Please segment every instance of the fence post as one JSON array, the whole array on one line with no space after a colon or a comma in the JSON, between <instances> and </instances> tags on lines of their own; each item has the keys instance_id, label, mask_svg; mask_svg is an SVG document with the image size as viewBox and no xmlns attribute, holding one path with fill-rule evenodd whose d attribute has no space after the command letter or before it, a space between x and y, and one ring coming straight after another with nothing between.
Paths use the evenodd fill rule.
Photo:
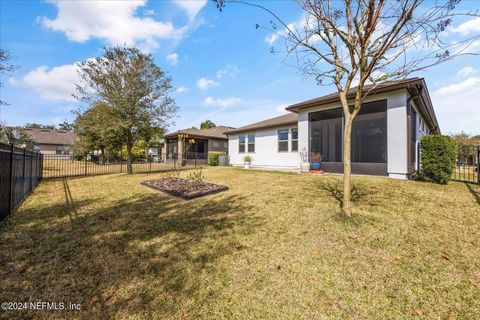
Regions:
<instances>
[{"instance_id":1,"label":"fence post","mask_svg":"<svg viewBox=\"0 0 480 320\"><path fill-rule=\"evenodd\" d=\"M23 152L24 150L23 165L23 189L25 193L26 185L26 150L24 147Z\"/></svg>"},{"instance_id":2,"label":"fence post","mask_svg":"<svg viewBox=\"0 0 480 320\"><path fill-rule=\"evenodd\" d=\"M152 171L151 168L152 162L152 158L150 155L149 164L149 169L150 173Z\"/></svg>"},{"instance_id":3,"label":"fence post","mask_svg":"<svg viewBox=\"0 0 480 320\"><path fill-rule=\"evenodd\" d=\"M14 185L14 158L15 160L14 153L14 145L12 142L11 146L10 163L10 179L9 198L9 216L13 208Z\"/></svg>"},{"instance_id":4,"label":"fence post","mask_svg":"<svg viewBox=\"0 0 480 320\"><path fill-rule=\"evenodd\" d=\"M480 146L477 146L477 184L479 184L480 186Z\"/></svg>"},{"instance_id":5,"label":"fence post","mask_svg":"<svg viewBox=\"0 0 480 320\"><path fill-rule=\"evenodd\" d=\"M40 161L40 179L43 179L43 166L44 162L43 158L43 154L39 153Z\"/></svg>"},{"instance_id":6,"label":"fence post","mask_svg":"<svg viewBox=\"0 0 480 320\"><path fill-rule=\"evenodd\" d=\"M123 158L121 158L120 161L120 173L122 173L123 169Z\"/></svg>"},{"instance_id":7,"label":"fence post","mask_svg":"<svg viewBox=\"0 0 480 320\"><path fill-rule=\"evenodd\" d=\"M31 157L30 155L31 161L29 162L31 162L30 179L30 192L33 188L33 151L31 151Z\"/></svg>"},{"instance_id":8,"label":"fence post","mask_svg":"<svg viewBox=\"0 0 480 320\"><path fill-rule=\"evenodd\" d=\"M87 173L87 154L85 154L84 167L84 174L86 177Z\"/></svg>"}]
</instances>

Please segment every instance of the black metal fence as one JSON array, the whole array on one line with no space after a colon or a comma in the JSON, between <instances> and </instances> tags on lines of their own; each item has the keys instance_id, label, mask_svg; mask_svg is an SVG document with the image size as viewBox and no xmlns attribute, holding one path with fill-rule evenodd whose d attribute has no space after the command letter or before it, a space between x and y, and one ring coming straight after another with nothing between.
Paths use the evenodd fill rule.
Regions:
<instances>
[{"instance_id":1,"label":"black metal fence","mask_svg":"<svg viewBox=\"0 0 480 320\"><path fill-rule=\"evenodd\" d=\"M96 154L90 155L57 155L43 154L43 178L55 178L96 175L123 173L127 173L127 161L121 158L109 156L105 157ZM192 168L206 164L203 154L199 154L189 153L188 158L184 155L174 154L170 153L168 156L162 155L154 155L142 160L135 160L132 164L132 173L163 171Z\"/></svg>"},{"instance_id":2,"label":"black metal fence","mask_svg":"<svg viewBox=\"0 0 480 320\"><path fill-rule=\"evenodd\" d=\"M0 223L2 223L32 190L42 178L42 158L41 154L23 148L19 148L8 144L0 143Z\"/></svg>"},{"instance_id":3,"label":"black metal fence","mask_svg":"<svg viewBox=\"0 0 480 320\"><path fill-rule=\"evenodd\" d=\"M479 174L480 168L480 146L464 145L458 145L458 153L455 170L452 179L457 181L480 184L480 178Z\"/></svg>"}]
</instances>

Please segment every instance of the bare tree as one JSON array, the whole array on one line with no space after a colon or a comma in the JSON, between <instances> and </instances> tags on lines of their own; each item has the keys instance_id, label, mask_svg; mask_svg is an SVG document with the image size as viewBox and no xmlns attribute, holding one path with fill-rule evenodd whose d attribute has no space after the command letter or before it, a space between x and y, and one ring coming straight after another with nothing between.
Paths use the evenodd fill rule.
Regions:
<instances>
[{"instance_id":1,"label":"bare tree","mask_svg":"<svg viewBox=\"0 0 480 320\"><path fill-rule=\"evenodd\" d=\"M452 23L452 19L470 16L475 17L479 16L478 12L457 12L456 8L460 0L431 1L415 0L404 0L392 1L380 0L336 1L302 0L295 1L304 13L301 21L296 23L287 23L271 10L260 4L233 0L214 0L221 11L228 2L242 4L262 9L273 17L267 28L257 24L257 28L265 28L273 32L272 36L283 39L285 44L281 51L289 58L293 58L303 75L313 77L320 85L335 85L338 91L344 115L343 146L343 180L344 184L342 212L349 217L352 211L351 190L351 146L352 124L359 112L366 97L379 85L388 81L403 79L413 73L444 62L461 55L479 54L471 50L480 40L480 35L476 35L453 42L446 42L442 34ZM279 52L272 48L271 53ZM353 93L354 99L348 99Z\"/></svg>"}]
</instances>

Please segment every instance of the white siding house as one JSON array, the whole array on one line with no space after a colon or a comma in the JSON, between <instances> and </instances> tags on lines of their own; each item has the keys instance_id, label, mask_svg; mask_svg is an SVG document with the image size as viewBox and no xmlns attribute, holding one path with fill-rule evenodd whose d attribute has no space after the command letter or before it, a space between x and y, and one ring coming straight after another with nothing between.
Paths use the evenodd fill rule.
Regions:
<instances>
[{"instance_id":1,"label":"white siding house","mask_svg":"<svg viewBox=\"0 0 480 320\"><path fill-rule=\"evenodd\" d=\"M352 135L352 173L383 175L400 179L408 179L418 166L418 142L423 135L439 131L438 125L424 80L420 78L414 78L381 85L373 90L365 100L360 113L355 120ZM329 172L342 172L342 151L343 119L341 105L337 94L332 94L293 105L288 107L289 114L269 119L228 131L230 164L236 166L244 165L243 158L248 154L252 159L252 167L288 169L300 169L302 163L308 163L315 154L323 155L322 170Z\"/></svg>"}]
</instances>

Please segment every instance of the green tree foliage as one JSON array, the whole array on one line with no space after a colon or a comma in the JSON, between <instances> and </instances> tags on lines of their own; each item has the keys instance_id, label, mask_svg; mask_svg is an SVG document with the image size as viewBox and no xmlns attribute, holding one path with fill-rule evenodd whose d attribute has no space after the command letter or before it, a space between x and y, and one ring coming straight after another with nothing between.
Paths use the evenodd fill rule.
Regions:
<instances>
[{"instance_id":1,"label":"green tree foliage","mask_svg":"<svg viewBox=\"0 0 480 320\"><path fill-rule=\"evenodd\" d=\"M458 145L458 160L463 163L473 163L476 156L477 150L476 146L480 146L480 135L471 135L466 133L462 131L462 132L455 134L451 135L452 139L454 139Z\"/></svg>"},{"instance_id":2,"label":"green tree foliage","mask_svg":"<svg viewBox=\"0 0 480 320\"><path fill-rule=\"evenodd\" d=\"M10 144L14 144L15 146L22 147L32 150L36 144L32 137L20 128L8 127L0 124L0 141Z\"/></svg>"},{"instance_id":3,"label":"green tree foliage","mask_svg":"<svg viewBox=\"0 0 480 320\"><path fill-rule=\"evenodd\" d=\"M63 121L63 122L58 125L59 130L68 131L73 131L74 127L73 123L70 123L66 120Z\"/></svg>"},{"instance_id":4,"label":"green tree foliage","mask_svg":"<svg viewBox=\"0 0 480 320\"><path fill-rule=\"evenodd\" d=\"M419 175L421 180L433 182L442 184L446 184L450 179L453 173L457 156L457 143L450 136L436 135L428 135L421 138L421 167Z\"/></svg>"},{"instance_id":5,"label":"green tree foliage","mask_svg":"<svg viewBox=\"0 0 480 320\"><path fill-rule=\"evenodd\" d=\"M77 84L77 98L92 105L103 103L108 110L108 115L113 120L112 124L118 137L126 148L127 154L127 172L132 173L133 148L137 140L151 140L154 136L162 134L168 125L168 121L172 118L178 109L174 101L170 96L172 87L171 80L160 67L155 64L152 56L141 52L135 48L121 47L105 48L103 56L85 61L79 63L81 83Z\"/></svg>"},{"instance_id":6,"label":"green tree foliage","mask_svg":"<svg viewBox=\"0 0 480 320\"><path fill-rule=\"evenodd\" d=\"M211 128L216 127L216 124L214 123L210 120L207 120L203 122L200 125L200 129L203 130Z\"/></svg>"},{"instance_id":7,"label":"green tree foliage","mask_svg":"<svg viewBox=\"0 0 480 320\"><path fill-rule=\"evenodd\" d=\"M46 125L35 123L27 123L23 126L26 128L44 129L53 130L55 130L56 129L54 125Z\"/></svg>"},{"instance_id":8,"label":"green tree foliage","mask_svg":"<svg viewBox=\"0 0 480 320\"><path fill-rule=\"evenodd\" d=\"M79 138L79 140L76 144L74 150L78 153L83 154L95 150L101 150L102 163L104 161L106 148L107 150L113 152L120 151L122 144L122 132L117 127L111 109L103 101L95 104L84 112L76 111L77 116L73 125L74 131Z\"/></svg>"}]
</instances>

